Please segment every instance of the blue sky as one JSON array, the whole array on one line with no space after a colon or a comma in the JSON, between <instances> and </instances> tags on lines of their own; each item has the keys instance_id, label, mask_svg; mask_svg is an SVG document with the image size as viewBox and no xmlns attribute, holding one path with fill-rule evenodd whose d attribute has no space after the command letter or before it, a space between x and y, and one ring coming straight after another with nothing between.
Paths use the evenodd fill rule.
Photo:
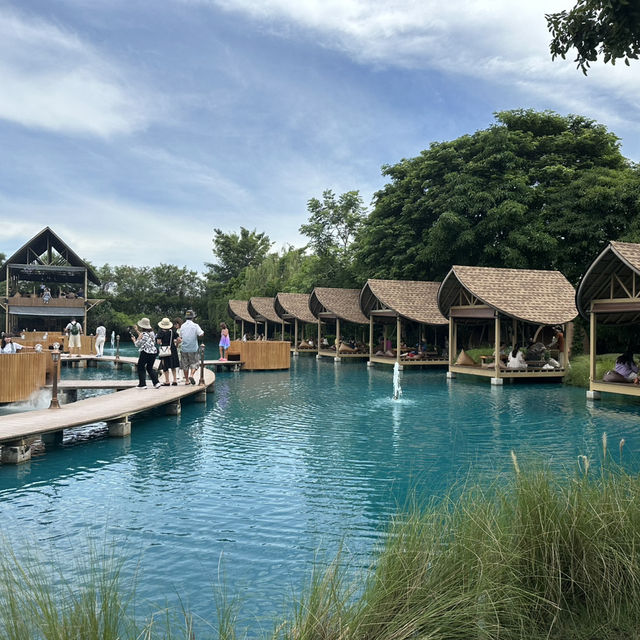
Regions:
<instances>
[{"instance_id":1,"label":"blue sky","mask_svg":"<svg viewBox=\"0 0 640 640\"><path fill-rule=\"evenodd\" d=\"M586 79L571 61L550 61L544 13L571 7L575 0L385 0L29 0L0 2L0 218L3 230L0 251L10 254L46 224L93 264L153 264L168 262L200 269L211 259L213 228L235 231L241 226L266 232L278 247L305 244L297 229L307 219L306 202L329 187L338 193L358 188L367 203L383 183L380 167L416 155L433 141L450 139L491 125L494 111L524 107L587 115L606 125L622 139L623 154L640 161L640 66L596 65Z\"/></svg>"}]
</instances>

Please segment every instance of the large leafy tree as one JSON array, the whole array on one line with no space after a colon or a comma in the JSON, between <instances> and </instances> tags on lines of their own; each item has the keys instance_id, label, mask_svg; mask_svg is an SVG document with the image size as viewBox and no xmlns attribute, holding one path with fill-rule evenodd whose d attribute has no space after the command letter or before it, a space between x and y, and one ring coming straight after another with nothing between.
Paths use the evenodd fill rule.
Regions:
<instances>
[{"instance_id":1,"label":"large leafy tree","mask_svg":"<svg viewBox=\"0 0 640 640\"><path fill-rule=\"evenodd\" d=\"M208 276L211 281L225 284L238 277L246 267L259 264L267 255L272 243L268 236L264 233L259 233L255 230L250 231L241 226L240 234L232 233L227 234L218 229L214 229L213 250L216 262L207 264L209 271Z\"/></svg>"},{"instance_id":2,"label":"large leafy tree","mask_svg":"<svg viewBox=\"0 0 640 640\"><path fill-rule=\"evenodd\" d=\"M358 191L350 191L337 196L330 190L324 190L322 200L313 197L308 201L307 208L309 215L308 222L300 227L300 232L309 238L308 248L313 252L309 259L302 266L303 273L300 274L300 283L306 283L309 290L314 286L336 286L348 287L354 285L354 280L351 245L366 217L366 209Z\"/></svg>"},{"instance_id":3,"label":"large leafy tree","mask_svg":"<svg viewBox=\"0 0 640 640\"><path fill-rule=\"evenodd\" d=\"M522 268L558 268L575 283L591 260L609 239L637 239L638 235L638 213L640 209L640 176L636 167L621 155L617 138L604 127L578 115L564 117L554 113L518 110L498 113L494 126L449 142L434 143L419 156L382 169L391 182L375 195L373 209L356 241L357 258L362 277L385 277L411 279L441 279L453 264Z\"/></svg>"},{"instance_id":4,"label":"large leafy tree","mask_svg":"<svg viewBox=\"0 0 640 640\"><path fill-rule=\"evenodd\" d=\"M552 35L550 49L553 59L559 56L564 59L570 50L575 50L578 67L586 74L591 62L595 62L600 54L604 61L615 65L615 60L622 59L628 66L631 59L637 59L640 52L640 3L636 0L578 0L573 9L546 15L548 27Z\"/></svg>"}]
</instances>

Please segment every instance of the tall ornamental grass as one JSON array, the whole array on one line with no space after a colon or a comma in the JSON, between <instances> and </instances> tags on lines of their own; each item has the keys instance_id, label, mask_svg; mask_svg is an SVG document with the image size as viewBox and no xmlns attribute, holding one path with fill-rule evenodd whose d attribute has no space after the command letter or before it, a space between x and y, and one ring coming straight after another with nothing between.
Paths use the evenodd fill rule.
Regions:
<instances>
[{"instance_id":1,"label":"tall ornamental grass","mask_svg":"<svg viewBox=\"0 0 640 640\"><path fill-rule=\"evenodd\" d=\"M513 471L491 483L468 484L441 500L422 505L415 502L394 518L369 570L355 576L341 553L324 569L317 563L308 583L272 631L238 629L240 600L222 588L213 600L209 619L196 619L185 607L176 612L166 608L142 621L135 614L135 588L122 584L119 562L111 555L88 555L70 578L59 575L51 566L16 558L7 544L0 556L0 638L11 640L207 640L235 640L268 636L275 640L640 640L640 478L624 471L616 462L622 458L624 440L610 453L604 436L602 458L597 466L582 455L569 473L557 474L544 465L521 464L512 456Z\"/></svg>"},{"instance_id":2,"label":"tall ornamental grass","mask_svg":"<svg viewBox=\"0 0 640 640\"><path fill-rule=\"evenodd\" d=\"M394 519L370 573L364 577L358 597L351 597L355 587L344 588L344 573L334 564L322 576L316 575L291 617L274 635L281 640L400 640L537 639L632 640L640 636L640 480L608 462L597 473L587 459L582 457L573 475L561 477L542 466L520 470L514 455L514 478L486 489L477 486L465 488L460 494L422 508L415 507Z\"/></svg>"}]
</instances>

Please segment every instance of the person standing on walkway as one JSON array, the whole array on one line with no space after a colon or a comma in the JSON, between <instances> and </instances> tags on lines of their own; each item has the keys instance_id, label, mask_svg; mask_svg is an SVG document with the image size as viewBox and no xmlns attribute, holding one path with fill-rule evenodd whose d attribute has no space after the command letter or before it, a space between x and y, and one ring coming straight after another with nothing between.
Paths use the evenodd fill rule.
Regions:
<instances>
[{"instance_id":1,"label":"person standing on walkway","mask_svg":"<svg viewBox=\"0 0 640 640\"><path fill-rule=\"evenodd\" d=\"M99 358L103 356L103 351L106 338L106 329L103 325L99 325L96 329L96 339L95 341L96 357Z\"/></svg>"},{"instance_id":2,"label":"person standing on walkway","mask_svg":"<svg viewBox=\"0 0 640 640\"><path fill-rule=\"evenodd\" d=\"M178 336L171 321L165 317L157 324L160 329L157 335L157 342L160 347L159 360L160 358L160 369L164 374L164 381L163 386L170 386L169 371L173 379L172 385L177 386L177 375L176 371L180 365L176 343L178 339Z\"/></svg>"},{"instance_id":3,"label":"person standing on walkway","mask_svg":"<svg viewBox=\"0 0 640 640\"><path fill-rule=\"evenodd\" d=\"M145 369L151 379L154 388L158 388L162 385L159 382L157 374L153 367L158 351L155 334L152 329L149 319L144 316L137 324L137 331L134 327L130 332L132 341L140 353L137 365L139 380L138 389L146 389L146 378Z\"/></svg>"},{"instance_id":4,"label":"person standing on walkway","mask_svg":"<svg viewBox=\"0 0 640 640\"><path fill-rule=\"evenodd\" d=\"M230 344L229 330L224 322L221 322L220 325L221 331L221 335L219 345L220 361L227 361L226 354Z\"/></svg>"},{"instance_id":5,"label":"person standing on walkway","mask_svg":"<svg viewBox=\"0 0 640 640\"><path fill-rule=\"evenodd\" d=\"M70 354L78 356L80 355L81 342L82 326L77 322L75 318L72 318L69 324L65 328L65 333L69 339L68 345Z\"/></svg>"},{"instance_id":6,"label":"person standing on walkway","mask_svg":"<svg viewBox=\"0 0 640 640\"><path fill-rule=\"evenodd\" d=\"M197 317L193 310L188 310L185 315L185 322L181 325L180 332L181 358L181 365L184 373L185 383L195 385L195 374L199 365L198 358L198 338L205 334L199 325L192 321Z\"/></svg>"}]
</instances>

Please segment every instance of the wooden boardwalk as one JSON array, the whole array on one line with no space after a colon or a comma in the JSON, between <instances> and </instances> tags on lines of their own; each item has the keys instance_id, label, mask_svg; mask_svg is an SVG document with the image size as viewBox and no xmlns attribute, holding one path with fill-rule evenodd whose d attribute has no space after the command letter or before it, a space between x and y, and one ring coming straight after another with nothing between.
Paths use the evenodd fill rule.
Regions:
<instances>
[{"instance_id":1,"label":"wooden boardwalk","mask_svg":"<svg viewBox=\"0 0 640 640\"><path fill-rule=\"evenodd\" d=\"M115 394L101 395L65 405L58 409L48 409L16 413L0 417L0 442L14 441L91 423L123 419L135 414L178 401L203 392L215 382L215 373L205 370L205 385L184 385L155 388L150 386L145 391L136 388L124 390ZM196 382L200 379L197 373Z\"/></svg>"},{"instance_id":2,"label":"wooden boardwalk","mask_svg":"<svg viewBox=\"0 0 640 640\"><path fill-rule=\"evenodd\" d=\"M138 385L138 379L124 380L73 380L68 379L59 381L57 387L59 391L75 390L82 389L103 389L120 390L133 388ZM51 390L52 384L48 384L44 387Z\"/></svg>"}]
</instances>

